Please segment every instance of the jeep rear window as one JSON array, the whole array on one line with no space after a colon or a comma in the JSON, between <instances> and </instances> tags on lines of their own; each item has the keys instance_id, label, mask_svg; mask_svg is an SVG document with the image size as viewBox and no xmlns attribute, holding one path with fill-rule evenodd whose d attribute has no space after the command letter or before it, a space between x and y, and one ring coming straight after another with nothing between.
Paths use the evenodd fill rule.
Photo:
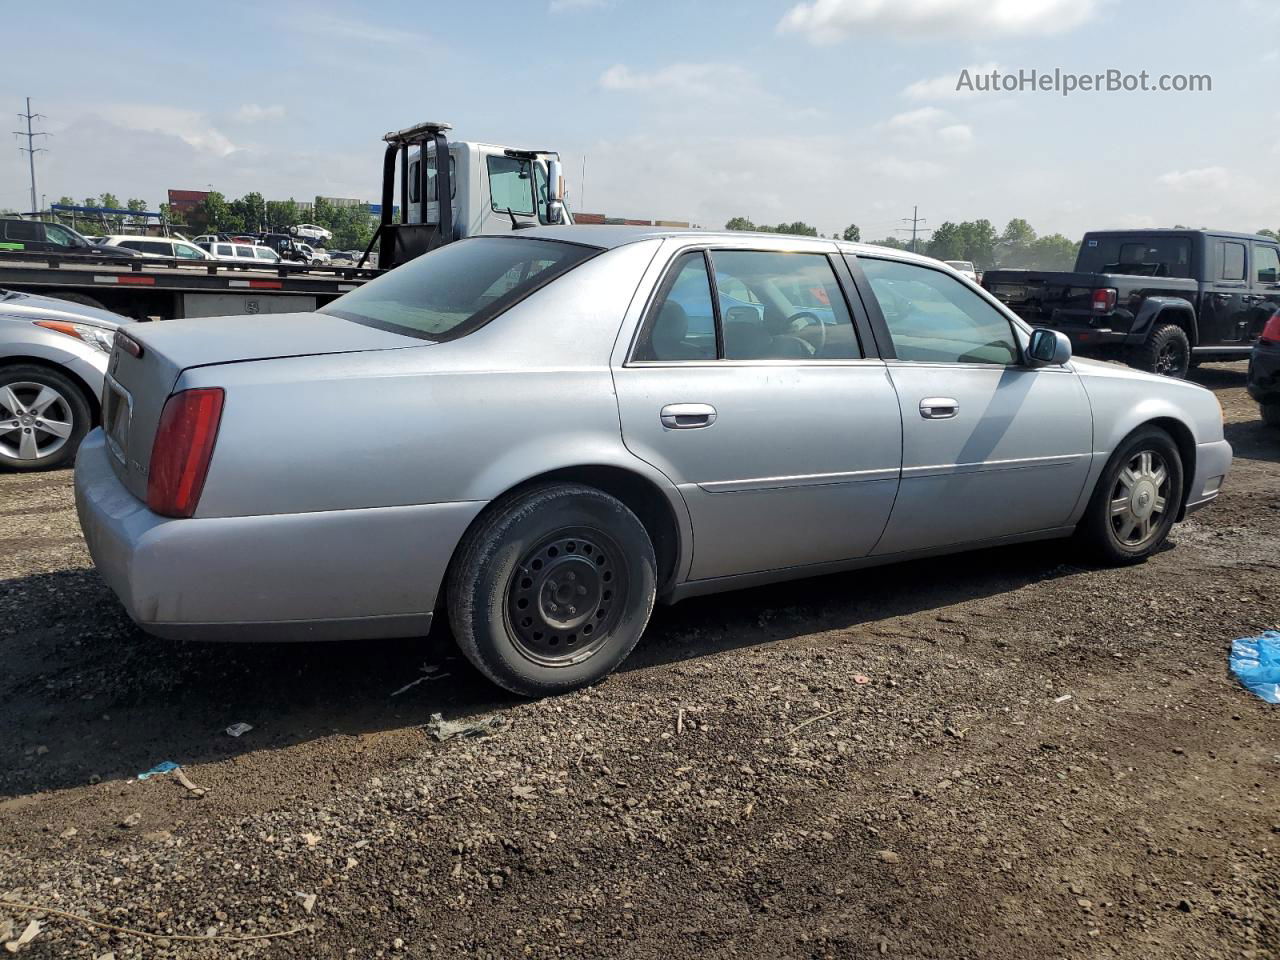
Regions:
<instances>
[{"instance_id":1,"label":"jeep rear window","mask_svg":"<svg viewBox=\"0 0 1280 960\"><path fill-rule=\"evenodd\" d=\"M574 243L512 236L472 238L452 243L415 259L333 301L318 311L357 323L433 341L453 339L466 335L581 263L601 252L600 248Z\"/></svg>"},{"instance_id":2,"label":"jeep rear window","mask_svg":"<svg viewBox=\"0 0 1280 960\"><path fill-rule=\"evenodd\" d=\"M1187 237L1173 237L1157 235L1135 235L1118 236L1085 236L1077 260L1076 272L1117 274L1142 276L1191 278L1191 243Z\"/></svg>"}]
</instances>

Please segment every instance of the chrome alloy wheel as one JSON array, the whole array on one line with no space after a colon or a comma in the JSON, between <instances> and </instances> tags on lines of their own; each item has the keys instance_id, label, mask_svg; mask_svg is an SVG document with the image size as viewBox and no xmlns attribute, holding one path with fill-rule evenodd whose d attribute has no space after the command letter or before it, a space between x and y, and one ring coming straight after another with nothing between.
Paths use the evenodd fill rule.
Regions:
<instances>
[{"instance_id":1,"label":"chrome alloy wheel","mask_svg":"<svg viewBox=\"0 0 1280 960\"><path fill-rule=\"evenodd\" d=\"M1160 454L1151 450L1142 450L1134 453L1119 472L1110 497L1110 519L1112 531L1119 543L1128 548L1141 548L1155 537L1168 508L1169 476L1168 465Z\"/></svg>"},{"instance_id":2,"label":"chrome alloy wheel","mask_svg":"<svg viewBox=\"0 0 1280 960\"><path fill-rule=\"evenodd\" d=\"M0 454L14 459L34 461L51 456L66 444L74 429L73 410L69 402L58 389L48 385L29 381L17 381L0 385Z\"/></svg>"}]
</instances>

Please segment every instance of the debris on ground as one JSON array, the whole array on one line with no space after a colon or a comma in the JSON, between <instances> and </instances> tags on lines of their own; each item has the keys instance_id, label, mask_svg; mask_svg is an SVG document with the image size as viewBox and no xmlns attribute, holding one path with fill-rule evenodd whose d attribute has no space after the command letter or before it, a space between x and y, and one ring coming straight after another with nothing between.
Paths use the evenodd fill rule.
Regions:
<instances>
[{"instance_id":1,"label":"debris on ground","mask_svg":"<svg viewBox=\"0 0 1280 960\"><path fill-rule=\"evenodd\" d=\"M237 722L227 727L225 731L229 736L235 737L239 737L253 729L253 725L243 722Z\"/></svg>"},{"instance_id":2,"label":"debris on ground","mask_svg":"<svg viewBox=\"0 0 1280 960\"><path fill-rule=\"evenodd\" d=\"M1065 694L1055 698L1053 703L1059 704L1067 702L1073 699L1073 695L1069 694Z\"/></svg>"},{"instance_id":3,"label":"debris on ground","mask_svg":"<svg viewBox=\"0 0 1280 960\"><path fill-rule=\"evenodd\" d=\"M152 777L174 771L179 769L179 764L166 760L156 765L152 768L137 775L138 781L144 781Z\"/></svg>"},{"instance_id":4,"label":"debris on ground","mask_svg":"<svg viewBox=\"0 0 1280 960\"><path fill-rule=\"evenodd\" d=\"M477 721L445 721L441 713L433 713L426 727L427 731L438 741L443 742L456 737L477 737L488 736L501 730L505 723L500 717L483 718Z\"/></svg>"},{"instance_id":5,"label":"debris on ground","mask_svg":"<svg viewBox=\"0 0 1280 960\"><path fill-rule=\"evenodd\" d=\"M37 935L41 932L42 927L39 921L31 920L17 939L6 942L5 947L9 953L16 953L25 946L33 941Z\"/></svg>"},{"instance_id":6,"label":"debris on ground","mask_svg":"<svg viewBox=\"0 0 1280 960\"><path fill-rule=\"evenodd\" d=\"M198 798L203 797L206 793L206 789L197 785L192 782L180 766L175 771L175 776L179 783L189 791L194 796Z\"/></svg>"},{"instance_id":7,"label":"debris on ground","mask_svg":"<svg viewBox=\"0 0 1280 960\"><path fill-rule=\"evenodd\" d=\"M1274 704L1280 703L1280 632L1268 631L1256 637L1243 638L1233 641L1229 662L1231 669L1244 687L1265 701Z\"/></svg>"},{"instance_id":8,"label":"debris on ground","mask_svg":"<svg viewBox=\"0 0 1280 960\"><path fill-rule=\"evenodd\" d=\"M428 680L437 680L452 676L449 672L444 671L441 666L424 663L420 668L421 676L391 693L390 697L395 697Z\"/></svg>"},{"instance_id":9,"label":"debris on ground","mask_svg":"<svg viewBox=\"0 0 1280 960\"><path fill-rule=\"evenodd\" d=\"M312 893L304 893L300 891L295 893L295 897L300 903L302 907L307 914L311 913L317 900L317 895Z\"/></svg>"}]
</instances>

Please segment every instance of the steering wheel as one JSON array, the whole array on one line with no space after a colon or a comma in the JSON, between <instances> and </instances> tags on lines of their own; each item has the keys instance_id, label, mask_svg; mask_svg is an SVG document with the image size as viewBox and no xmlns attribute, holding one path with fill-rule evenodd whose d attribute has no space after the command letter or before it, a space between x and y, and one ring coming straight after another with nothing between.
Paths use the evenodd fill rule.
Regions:
<instances>
[{"instance_id":1,"label":"steering wheel","mask_svg":"<svg viewBox=\"0 0 1280 960\"><path fill-rule=\"evenodd\" d=\"M809 311L801 311L789 316L786 321L788 330L793 334L799 336L814 347L815 355L824 352L827 340L827 333L826 326L818 316ZM818 334L816 345L806 334L816 327Z\"/></svg>"}]
</instances>

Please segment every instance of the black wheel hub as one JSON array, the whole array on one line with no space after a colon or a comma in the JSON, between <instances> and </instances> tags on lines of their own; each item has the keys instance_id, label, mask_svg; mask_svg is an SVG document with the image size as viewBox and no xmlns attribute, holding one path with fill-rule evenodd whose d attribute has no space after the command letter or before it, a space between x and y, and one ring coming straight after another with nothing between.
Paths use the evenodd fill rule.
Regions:
<instances>
[{"instance_id":1,"label":"black wheel hub","mask_svg":"<svg viewBox=\"0 0 1280 960\"><path fill-rule=\"evenodd\" d=\"M1181 372L1185 364L1185 360L1181 346L1174 341L1163 345L1157 357L1156 372L1162 375L1168 375Z\"/></svg>"},{"instance_id":2,"label":"black wheel hub","mask_svg":"<svg viewBox=\"0 0 1280 960\"><path fill-rule=\"evenodd\" d=\"M605 644L624 607L626 586L625 561L616 545L599 531L578 529L560 531L542 540L521 558L511 580L506 604L511 632L521 653L540 664L556 667L581 662Z\"/></svg>"}]
</instances>

